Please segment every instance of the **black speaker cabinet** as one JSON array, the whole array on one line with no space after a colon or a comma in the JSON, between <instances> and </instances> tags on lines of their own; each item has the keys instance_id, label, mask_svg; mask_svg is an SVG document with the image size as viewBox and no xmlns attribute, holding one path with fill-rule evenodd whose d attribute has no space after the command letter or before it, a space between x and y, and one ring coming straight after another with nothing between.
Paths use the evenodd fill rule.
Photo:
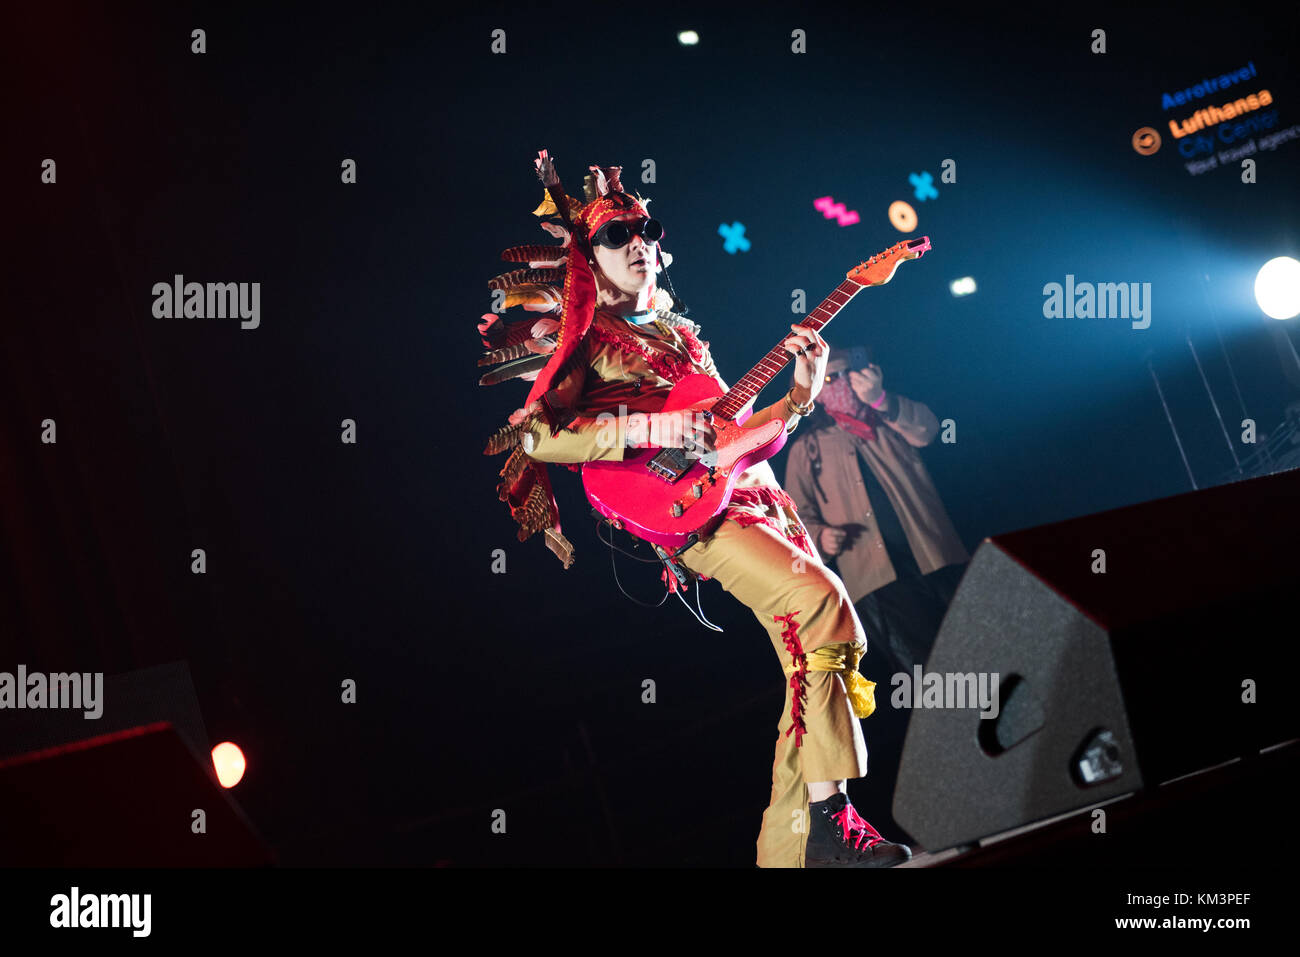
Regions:
<instances>
[{"instance_id":1,"label":"black speaker cabinet","mask_svg":"<svg viewBox=\"0 0 1300 957\"><path fill-rule=\"evenodd\" d=\"M998 716L982 718L979 707L940 706L914 709L905 739L893 808L895 819L928 851L942 850L1171 781L1300 736L1300 717L1292 687L1300 660L1300 469L1279 473L988 539L981 543L952 601L924 670L955 689L959 676L997 675Z\"/></svg>"}]
</instances>

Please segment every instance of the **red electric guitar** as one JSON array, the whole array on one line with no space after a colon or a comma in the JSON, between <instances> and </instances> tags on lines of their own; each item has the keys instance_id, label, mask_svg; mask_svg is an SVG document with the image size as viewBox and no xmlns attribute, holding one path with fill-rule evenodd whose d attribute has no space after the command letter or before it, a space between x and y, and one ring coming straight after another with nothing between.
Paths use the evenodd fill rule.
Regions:
<instances>
[{"instance_id":1,"label":"red electric guitar","mask_svg":"<svg viewBox=\"0 0 1300 957\"><path fill-rule=\"evenodd\" d=\"M792 355L779 343L723 395L716 380L702 373L686 376L674 385L661 412L689 410L705 414L716 434L715 450L699 458L688 458L683 448L628 449L621 462L587 462L581 470L586 496L601 514L633 535L673 551L681 547L725 509L737 479L751 464L771 458L786 442L784 418L775 418L755 429L744 428L758 393L786 366ZM900 242L849 271L846 279L800 323L820 332L862 288L889 283L900 262L919 258L931 248L928 236Z\"/></svg>"}]
</instances>

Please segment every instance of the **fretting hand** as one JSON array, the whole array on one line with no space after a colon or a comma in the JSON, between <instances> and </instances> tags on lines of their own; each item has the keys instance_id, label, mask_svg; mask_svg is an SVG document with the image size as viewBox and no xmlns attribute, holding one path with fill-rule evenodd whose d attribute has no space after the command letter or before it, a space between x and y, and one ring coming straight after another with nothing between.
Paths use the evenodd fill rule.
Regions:
<instances>
[{"instance_id":1,"label":"fretting hand","mask_svg":"<svg viewBox=\"0 0 1300 957\"><path fill-rule=\"evenodd\" d=\"M796 357L794 375L795 384L794 397L798 404L803 405L815 398L824 383L825 370L829 357L829 346L819 333L806 325L792 324L793 333L783 342L783 346Z\"/></svg>"}]
</instances>

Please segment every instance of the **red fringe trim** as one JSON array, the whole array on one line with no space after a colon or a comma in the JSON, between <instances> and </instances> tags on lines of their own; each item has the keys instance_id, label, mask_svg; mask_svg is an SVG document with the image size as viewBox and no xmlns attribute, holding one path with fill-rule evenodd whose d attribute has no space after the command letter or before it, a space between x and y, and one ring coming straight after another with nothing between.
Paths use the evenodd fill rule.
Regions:
<instances>
[{"instance_id":1,"label":"red fringe trim","mask_svg":"<svg viewBox=\"0 0 1300 957\"><path fill-rule=\"evenodd\" d=\"M613 332L594 325L587 334L597 340L613 346L623 352L637 355L654 371L664 379L676 383L686 376L697 373L690 363L669 353L657 354L648 349L638 340L631 336ZM702 362L702 351L697 358L693 355L697 362Z\"/></svg>"},{"instance_id":2,"label":"red fringe trim","mask_svg":"<svg viewBox=\"0 0 1300 957\"><path fill-rule=\"evenodd\" d=\"M674 327L677 333L683 341L687 348L688 352L696 363L702 365L704 360L704 352L702 343L689 329L684 327Z\"/></svg>"},{"instance_id":3,"label":"red fringe trim","mask_svg":"<svg viewBox=\"0 0 1300 957\"><path fill-rule=\"evenodd\" d=\"M740 511L732 512L732 506L759 507L765 508L774 505L785 506L793 515L797 516L797 509L792 499L783 489L767 486L734 488L726 513L726 518L734 520L740 525L745 526L761 523L780 531L778 519L770 517L762 517ZM816 557L803 524L797 521L789 524L785 537L811 557Z\"/></svg>"},{"instance_id":4,"label":"red fringe trim","mask_svg":"<svg viewBox=\"0 0 1300 957\"><path fill-rule=\"evenodd\" d=\"M784 616L774 616L775 622L785 622L786 626L781 636L796 666L795 672L790 679L790 685L792 692L791 728L785 734L795 733L796 747L801 747L801 738L806 732L803 714L803 707L806 696L805 683L807 672L807 662L798 635L798 626L794 619L797 611Z\"/></svg>"}]
</instances>

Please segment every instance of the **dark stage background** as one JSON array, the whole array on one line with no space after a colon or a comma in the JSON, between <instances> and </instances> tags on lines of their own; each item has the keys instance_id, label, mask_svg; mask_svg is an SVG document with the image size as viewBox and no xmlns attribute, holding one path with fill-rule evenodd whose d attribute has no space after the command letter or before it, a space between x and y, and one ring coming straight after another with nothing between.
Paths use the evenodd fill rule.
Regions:
<instances>
[{"instance_id":1,"label":"dark stage background","mask_svg":"<svg viewBox=\"0 0 1300 957\"><path fill-rule=\"evenodd\" d=\"M1050 13L789 7L675 14L662 7L474 8L451 17L382 6L233 11L226 5L49 5L6 13L15 104L3 155L10 254L3 351L0 669L119 671L188 660L212 741L237 741L250 766L233 795L285 864L752 864L782 698L782 676L761 626L713 581L703 588L704 612L726 632L704 631L675 600L648 611L619 596L575 475L551 470L577 565L565 572L537 536L522 544L494 488L503 458L482 456L483 442L524 399L524 384L478 389L476 323L507 245L549 241L530 212L543 198L531 161L545 147L574 191L587 164L620 165L667 227L673 281L731 383L788 330L792 288L817 304L857 262L903 238L884 215L892 200L911 201L935 249L884 287L863 292L827 331L831 344L870 343L890 387L956 421L957 442L931 445L923 456L969 548L985 536L1179 493L1190 487L1143 360L1150 353L1203 485L1233 466L1183 338L1192 337L1235 436L1242 416L1218 341L1221 334L1250 416L1269 432L1295 399L1250 286L1264 260L1298 253L1296 142L1257 155L1258 183L1242 184L1237 166L1189 176L1170 136L1155 156L1138 156L1129 139L1141 125L1168 130L1159 97L1253 62L1284 127L1297 123L1296 22L1239 8L1149 13L1052 6ZM261 282L261 324L154 318L152 286L179 273L191 281ZM1077 280L1152 283L1152 324L1043 318L1043 284ZM874 774L852 785L854 802L890 839L901 839L887 811L902 719L884 709L865 723ZM621 560L622 579L641 600L657 598L658 576ZM811 207L828 193L862 216L843 229ZM742 221L751 250L727 255L717 226ZM906 177L932 173L939 198L917 202ZM969 274L979 292L957 300L947 283ZM190 573L191 549L207 550L207 574ZM340 704L340 682L356 679L358 703ZM807 54L790 53L792 29L807 30ZM342 419L357 421L357 444L339 442ZM57 184L40 183L43 159L57 160ZM357 161L357 184L339 182L344 158ZM57 421L58 444L39 442L45 418ZM206 29L207 53L190 53L193 28ZM489 53L494 28L506 30L507 53ZM957 183L938 181L945 158L957 161ZM1107 53L1089 52L1096 27L1107 30ZM656 161L656 183L638 182L643 159ZM702 43L683 49L675 31L690 27ZM507 812L507 834L491 833L493 810ZM657 704L640 701L645 678L657 682ZM506 550L507 573L491 573L495 548ZM886 692L882 660L867 666Z\"/></svg>"}]
</instances>

